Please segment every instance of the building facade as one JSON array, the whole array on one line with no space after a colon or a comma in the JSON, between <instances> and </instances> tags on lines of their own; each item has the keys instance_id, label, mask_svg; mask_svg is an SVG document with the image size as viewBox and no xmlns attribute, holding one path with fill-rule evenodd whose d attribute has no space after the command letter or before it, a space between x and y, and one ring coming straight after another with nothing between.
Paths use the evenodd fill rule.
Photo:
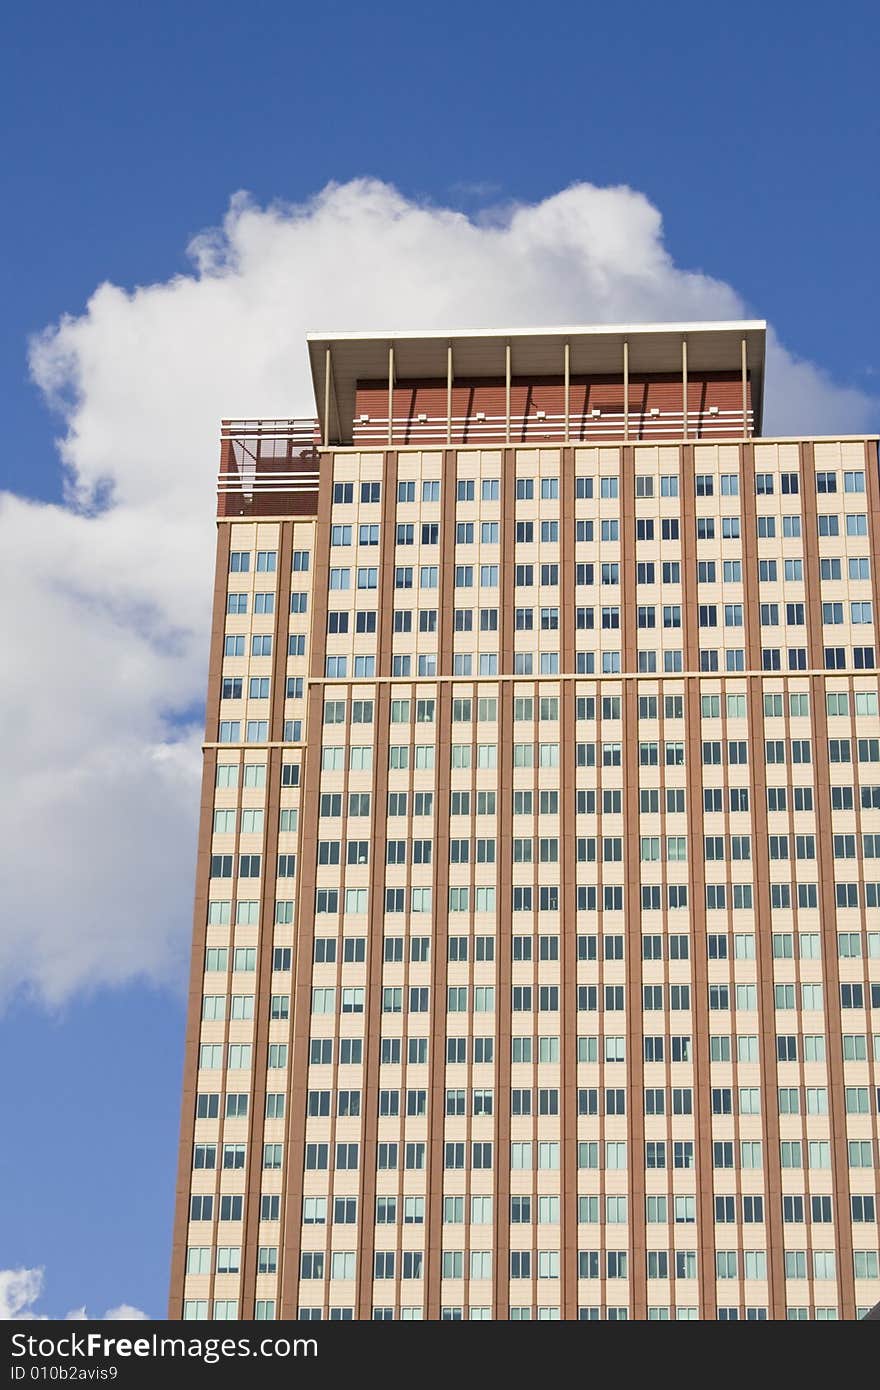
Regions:
<instances>
[{"instance_id":1,"label":"building facade","mask_svg":"<svg viewBox=\"0 0 880 1390\"><path fill-rule=\"evenodd\" d=\"M518 332L311 337L317 420L226 422L221 453L217 558L170 1316L191 1318L598 1319L852 1318L878 1301L878 1103L880 1099L880 734L877 639L880 488L876 438L779 439L762 437L763 323Z\"/></svg>"}]
</instances>

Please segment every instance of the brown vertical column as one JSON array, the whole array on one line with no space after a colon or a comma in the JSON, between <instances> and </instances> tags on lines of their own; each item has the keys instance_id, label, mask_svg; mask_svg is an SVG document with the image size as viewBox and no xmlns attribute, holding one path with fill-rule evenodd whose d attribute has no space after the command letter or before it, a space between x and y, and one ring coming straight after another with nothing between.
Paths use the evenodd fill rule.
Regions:
<instances>
[{"instance_id":1,"label":"brown vertical column","mask_svg":"<svg viewBox=\"0 0 880 1390\"><path fill-rule=\"evenodd\" d=\"M509 680L499 682L497 937L496 948L496 1116L495 1131L494 1278L493 1319L500 1320L508 1318L510 1261L510 1130L512 891L512 812L513 683ZM501 504L501 595L499 669L502 675L513 673L515 518L515 451L507 448L502 453Z\"/></svg>"},{"instance_id":2,"label":"brown vertical column","mask_svg":"<svg viewBox=\"0 0 880 1390\"><path fill-rule=\"evenodd\" d=\"M836 913L827 718L824 675L810 677L810 707L816 774L816 840L818 859L820 922L826 1022L828 1027L829 1129L833 1154L832 1187L837 1257L836 1265L841 1318L855 1319L854 1270L845 1103L840 983L836 934ZM814 450L811 442L800 444L800 468L803 503L804 578L811 668L818 672L824 665Z\"/></svg>"},{"instance_id":3,"label":"brown vertical column","mask_svg":"<svg viewBox=\"0 0 880 1390\"><path fill-rule=\"evenodd\" d=\"M257 1267L262 1161L262 1140L266 1090L278 843L280 811L281 748L267 749L266 796L262 850L261 904L257 951L258 968L251 1096L248 1120L247 1169L242 1237L242 1290L240 1310L242 1318L253 1318ZM283 740L291 575L293 522L288 520L279 525L278 582L272 652L271 711L269 741L279 743Z\"/></svg>"},{"instance_id":4,"label":"brown vertical column","mask_svg":"<svg viewBox=\"0 0 880 1390\"><path fill-rule=\"evenodd\" d=\"M176 1191L169 1298L169 1318L178 1319L182 1316L193 1148L206 935L217 749L204 750L198 838L193 937L187 1014L177 1187ZM210 743L217 741L231 526L223 524L218 526L206 710L205 740Z\"/></svg>"},{"instance_id":5,"label":"brown vertical column","mask_svg":"<svg viewBox=\"0 0 880 1390\"><path fill-rule=\"evenodd\" d=\"M702 1319L714 1320L717 1313L715 1267L712 1124L710 1101L710 1053L708 1007L708 969L701 791L702 787L701 681L693 674L685 682L685 725L686 733L689 896L689 910L692 932L692 1016L694 1024L694 1119L698 1221L698 1274ZM699 671L699 647L694 445L685 446L681 449L681 527L682 589L686 668L691 674Z\"/></svg>"},{"instance_id":6,"label":"brown vertical column","mask_svg":"<svg viewBox=\"0 0 880 1390\"><path fill-rule=\"evenodd\" d=\"M770 1318L778 1321L786 1316L780 1139L777 1092L776 1032L771 913L763 688L760 622L755 487L754 444L740 446L740 465L743 529L743 589L747 671L747 699L751 765L751 822L753 842L753 905L756 945L756 976L759 1001L759 1059L762 1098L761 1109L765 1171L768 1293Z\"/></svg>"},{"instance_id":7,"label":"brown vertical column","mask_svg":"<svg viewBox=\"0 0 880 1390\"><path fill-rule=\"evenodd\" d=\"M647 1292L642 1020L642 971L639 837L634 828L639 826L638 711L638 686L632 675L637 669L635 535L635 496L634 447L625 445L621 450L621 612L623 659L622 735L625 885L624 894L627 976L626 996L627 1030L626 1058L628 1087L627 1110L629 1193L629 1275L631 1316L639 1321L647 1317Z\"/></svg>"},{"instance_id":8,"label":"brown vertical column","mask_svg":"<svg viewBox=\"0 0 880 1390\"><path fill-rule=\"evenodd\" d=\"M561 653L561 748L561 905L561 1067L560 1071L562 1166L561 1265L562 1319L577 1320L578 1300L577 1177L577 958L576 941L577 925L575 780L574 749L576 737L574 669L575 665L574 452L570 447L561 450L562 474L560 521L561 535L560 555Z\"/></svg>"}]
</instances>

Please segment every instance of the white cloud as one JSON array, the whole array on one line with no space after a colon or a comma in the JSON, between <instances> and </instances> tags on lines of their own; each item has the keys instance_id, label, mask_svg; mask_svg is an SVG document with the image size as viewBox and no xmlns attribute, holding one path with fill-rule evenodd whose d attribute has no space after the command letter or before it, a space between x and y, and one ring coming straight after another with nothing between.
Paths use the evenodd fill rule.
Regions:
<instances>
[{"instance_id":1,"label":"white cloud","mask_svg":"<svg viewBox=\"0 0 880 1390\"><path fill-rule=\"evenodd\" d=\"M41 1294L43 1280L43 1269L0 1270L0 1320L7 1320L29 1318L36 1315L28 1311Z\"/></svg>"},{"instance_id":2,"label":"white cloud","mask_svg":"<svg viewBox=\"0 0 880 1390\"><path fill-rule=\"evenodd\" d=\"M809 436L838 433L846 434L877 433L880 416L880 399L856 387L837 385L826 370L787 351L771 326L767 329L767 376L763 426L765 434Z\"/></svg>"},{"instance_id":3,"label":"white cloud","mask_svg":"<svg viewBox=\"0 0 880 1390\"><path fill-rule=\"evenodd\" d=\"M38 1267L29 1269L0 1270L0 1320L46 1320L50 1315L35 1311L33 1305L42 1297L45 1281L43 1268ZM146 1320L148 1315L131 1305L122 1304L106 1311L101 1320ZM65 1320L87 1320L88 1314L84 1306L67 1312Z\"/></svg>"},{"instance_id":4,"label":"white cloud","mask_svg":"<svg viewBox=\"0 0 880 1390\"><path fill-rule=\"evenodd\" d=\"M134 1306L123 1303L107 1310L99 1320L105 1321L122 1320L148 1320L148 1315ZM65 1320L89 1320L90 1316L85 1306L70 1311L65 1316Z\"/></svg>"},{"instance_id":5,"label":"white cloud","mask_svg":"<svg viewBox=\"0 0 880 1390\"><path fill-rule=\"evenodd\" d=\"M125 1304L121 1304L106 1311L103 1320L148 1320L148 1315L139 1309L131 1305Z\"/></svg>"},{"instance_id":6,"label":"white cloud","mask_svg":"<svg viewBox=\"0 0 880 1390\"><path fill-rule=\"evenodd\" d=\"M471 218L445 208L414 203L379 181L362 180L328 187L308 204L261 208L237 194L221 226L194 240L192 274L130 292L109 284L98 287L81 316L64 318L31 345L33 378L62 413L66 432L59 446L68 484L65 506L43 506L0 495L0 564L6 595L7 650L16 654L0 690L7 740L2 832L0 972L8 992L25 986L52 1004L81 989L132 977L178 978L189 935L198 793L198 707L205 687L219 419L223 416L311 414L313 410L304 341L306 331L732 318L748 312L733 287L676 266L663 242L661 213L632 189L576 185L534 206L509 205ZM839 388L811 364L798 362L770 337L766 425L773 432L864 430L876 416L876 402L859 390Z\"/></svg>"}]
</instances>

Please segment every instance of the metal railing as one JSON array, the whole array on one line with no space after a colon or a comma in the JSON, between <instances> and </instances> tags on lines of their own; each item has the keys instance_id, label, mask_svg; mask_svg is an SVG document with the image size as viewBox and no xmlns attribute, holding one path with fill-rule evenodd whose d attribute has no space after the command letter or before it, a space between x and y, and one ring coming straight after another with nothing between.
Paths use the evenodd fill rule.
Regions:
<instances>
[{"instance_id":1,"label":"metal railing","mask_svg":"<svg viewBox=\"0 0 880 1390\"><path fill-rule=\"evenodd\" d=\"M278 472L261 472L256 470L251 474L247 472L219 473L217 480L217 489L219 494L242 493L249 495L256 493L288 493L294 491L318 491L319 475L318 471Z\"/></svg>"},{"instance_id":2,"label":"metal railing","mask_svg":"<svg viewBox=\"0 0 880 1390\"><path fill-rule=\"evenodd\" d=\"M319 423L315 418L237 420L224 422L221 431L224 458L218 478L218 493L225 494L283 493L294 491L315 491L318 486L318 446L320 442Z\"/></svg>"},{"instance_id":3,"label":"metal railing","mask_svg":"<svg viewBox=\"0 0 880 1390\"><path fill-rule=\"evenodd\" d=\"M652 410L637 412L595 410L583 415L569 416L568 437L573 443L592 439L622 441L625 437L634 441L661 438L667 439L722 437L743 437L743 413L741 409L724 410L711 408L687 412L686 430L684 412ZM446 438L448 424L451 443L474 443L503 440L507 433L507 416L488 416L478 413L467 417L455 416L448 422L446 416L416 416L394 417L391 423L391 443L443 442ZM537 413L526 417L510 417L510 442L564 442L566 437L565 415ZM353 445L379 446L388 442L389 428L388 417L355 417L353 425ZM747 410L746 430L750 436L754 425L753 410Z\"/></svg>"},{"instance_id":4,"label":"metal railing","mask_svg":"<svg viewBox=\"0 0 880 1390\"><path fill-rule=\"evenodd\" d=\"M223 422L221 430L221 438L246 440L251 443L266 440L284 438L298 444L316 444L320 442L320 428L318 418L310 417L287 419L230 420Z\"/></svg>"}]
</instances>

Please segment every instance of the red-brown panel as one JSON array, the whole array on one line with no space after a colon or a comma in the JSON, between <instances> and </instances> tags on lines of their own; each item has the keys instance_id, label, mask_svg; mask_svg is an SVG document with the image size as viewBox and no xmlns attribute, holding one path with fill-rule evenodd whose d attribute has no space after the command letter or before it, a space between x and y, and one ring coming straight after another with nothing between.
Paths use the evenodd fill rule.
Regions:
<instances>
[{"instance_id":1,"label":"red-brown panel","mask_svg":"<svg viewBox=\"0 0 880 1390\"><path fill-rule=\"evenodd\" d=\"M256 493L247 499L243 494L225 494L218 498L218 517L223 518L233 517L248 520L282 517L299 518L316 518L318 507L318 490L314 489L260 494Z\"/></svg>"},{"instance_id":2,"label":"red-brown panel","mask_svg":"<svg viewBox=\"0 0 880 1390\"><path fill-rule=\"evenodd\" d=\"M235 490L218 492L217 517L239 517L246 519L265 517L313 517L317 515L318 497L317 487L285 486L299 475L316 474L319 468L319 456L316 447L299 445L287 440L287 457L256 457L250 492ZM231 438L224 438L221 442L220 478L237 479L239 472Z\"/></svg>"},{"instance_id":3,"label":"red-brown panel","mask_svg":"<svg viewBox=\"0 0 880 1390\"><path fill-rule=\"evenodd\" d=\"M455 443L496 443L504 441L508 391L503 378L461 379L453 383L451 407ZM558 442L565 410L565 388L562 376L531 378L512 377L510 391L511 442L538 442L543 438ZM445 379L398 381L392 394L396 444L437 443L445 440L448 388ZM624 407L623 376L618 374L591 378L572 377L569 388L570 435L574 439L620 437ZM742 377L736 372L696 373L688 378L687 397L691 436L697 438L724 433L737 434L742 402ZM682 376L677 373L631 375L629 383L629 410L633 439L675 434L674 422L663 418L682 414ZM388 391L386 383L360 382L356 388L355 431L362 443L380 444L376 429L387 423ZM652 411L660 412L660 420L651 416ZM546 433L541 421L547 416Z\"/></svg>"}]
</instances>

